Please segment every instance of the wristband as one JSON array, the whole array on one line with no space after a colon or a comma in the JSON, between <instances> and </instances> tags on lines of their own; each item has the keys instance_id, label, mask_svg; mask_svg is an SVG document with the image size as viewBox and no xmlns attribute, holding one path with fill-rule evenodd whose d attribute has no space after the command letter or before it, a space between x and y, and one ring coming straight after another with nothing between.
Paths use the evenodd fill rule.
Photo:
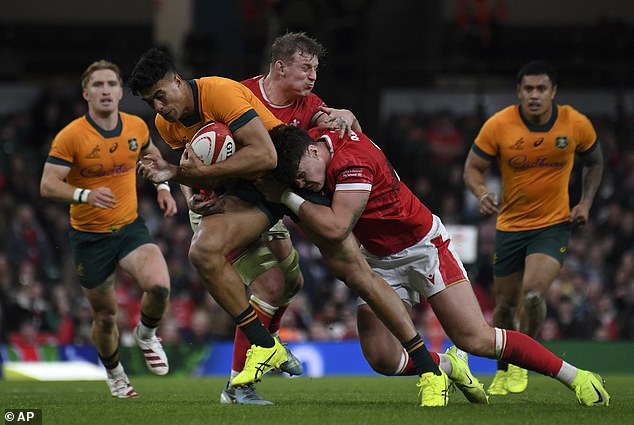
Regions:
<instances>
[{"instance_id":1,"label":"wristband","mask_svg":"<svg viewBox=\"0 0 634 425\"><path fill-rule=\"evenodd\" d=\"M91 193L91 189L76 188L73 194L73 201L76 203L87 203L89 194Z\"/></svg>"},{"instance_id":2,"label":"wristband","mask_svg":"<svg viewBox=\"0 0 634 425\"><path fill-rule=\"evenodd\" d=\"M283 193L281 197L281 203L286 206L289 210L299 217L299 210L301 206L306 200L299 195L295 193L290 189L286 189Z\"/></svg>"},{"instance_id":3,"label":"wristband","mask_svg":"<svg viewBox=\"0 0 634 425\"><path fill-rule=\"evenodd\" d=\"M489 192L484 192L479 198L479 202L483 202L482 201L485 197L489 195Z\"/></svg>"},{"instance_id":4,"label":"wristband","mask_svg":"<svg viewBox=\"0 0 634 425\"><path fill-rule=\"evenodd\" d=\"M168 182L166 181L158 184L154 184L155 188L156 188L157 192L161 190L165 190L169 192L171 192L171 190Z\"/></svg>"}]
</instances>

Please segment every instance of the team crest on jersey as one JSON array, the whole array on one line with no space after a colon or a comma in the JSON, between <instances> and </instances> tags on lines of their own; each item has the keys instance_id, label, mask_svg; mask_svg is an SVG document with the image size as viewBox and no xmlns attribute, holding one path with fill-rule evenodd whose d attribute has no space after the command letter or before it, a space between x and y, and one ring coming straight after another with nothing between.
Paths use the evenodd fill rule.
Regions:
<instances>
[{"instance_id":1,"label":"team crest on jersey","mask_svg":"<svg viewBox=\"0 0 634 425\"><path fill-rule=\"evenodd\" d=\"M98 145L93 148L93 149L85 158L89 159L93 159L100 158L99 151L100 153L100 146Z\"/></svg>"},{"instance_id":2,"label":"team crest on jersey","mask_svg":"<svg viewBox=\"0 0 634 425\"><path fill-rule=\"evenodd\" d=\"M137 151L138 147L138 143L136 138L133 138L128 140L129 149L132 151Z\"/></svg>"},{"instance_id":3,"label":"team crest on jersey","mask_svg":"<svg viewBox=\"0 0 634 425\"><path fill-rule=\"evenodd\" d=\"M568 140L567 136L558 136L557 138L556 136L555 146L558 148L563 149L567 147L568 145Z\"/></svg>"}]
</instances>

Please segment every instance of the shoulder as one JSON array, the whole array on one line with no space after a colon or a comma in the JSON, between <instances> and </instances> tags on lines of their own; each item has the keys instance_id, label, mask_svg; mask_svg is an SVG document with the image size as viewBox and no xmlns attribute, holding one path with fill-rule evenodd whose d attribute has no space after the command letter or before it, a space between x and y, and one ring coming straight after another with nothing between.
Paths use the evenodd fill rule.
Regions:
<instances>
[{"instance_id":1,"label":"shoulder","mask_svg":"<svg viewBox=\"0 0 634 425\"><path fill-rule=\"evenodd\" d=\"M84 115L73 120L61 129L57 134L55 138L59 140L68 140L77 137L79 137L90 127Z\"/></svg>"}]
</instances>

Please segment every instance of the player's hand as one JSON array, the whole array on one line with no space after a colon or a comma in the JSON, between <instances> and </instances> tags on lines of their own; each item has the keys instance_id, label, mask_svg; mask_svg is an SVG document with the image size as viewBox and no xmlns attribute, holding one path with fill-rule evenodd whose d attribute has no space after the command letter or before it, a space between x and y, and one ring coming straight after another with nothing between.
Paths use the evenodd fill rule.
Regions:
<instances>
[{"instance_id":1,"label":"player's hand","mask_svg":"<svg viewBox=\"0 0 634 425\"><path fill-rule=\"evenodd\" d=\"M264 196L267 201L275 203L280 203L282 194L288 187L288 186L280 182L271 176L267 175L257 179L253 183L258 190Z\"/></svg>"},{"instance_id":2,"label":"player's hand","mask_svg":"<svg viewBox=\"0 0 634 425\"><path fill-rule=\"evenodd\" d=\"M186 177L191 177L195 178L204 177L204 168L206 167L200 158L196 155L191 147L190 143L185 144L185 150L182 155L180 159L180 166L181 174Z\"/></svg>"},{"instance_id":3,"label":"player's hand","mask_svg":"<svg viewBox=\"0 0 634 425\"><path fill-rule=\"evenodd\" d=\"M336 109L322 106L318 109L328 115L328 118L325 122L327 128L333 130L340 129L339 136L342 139L346 134L350 136L353 124L356 118L351 111L343 109Z\"/></svg>"},{"instance_id":4,"label":"player's hand","mask_svg":"<svg viewBox=\"0 0 634 425\"><path fill-rule=\"evenodd\" d=\"M173 179L176 175L177 168L171 165L160 156L153 154L147 154L137 162L137 172L145 178L156 184Z\"/></svg>"},{"instance_id":5,"label":"player's hand","mask_svg":"<svg viewBox=\"0 0 634 425\"><path fill-rule=\"evenodd\" d=\"M574 206L571 211L570 216L570 221L575 225L581 226L587 223L589 218L590 205L584 202L580 202L580 203Z\"/></svg>"},{"instance_id":6,"label":"player's hand","mask_svg":"<svg viewBox=\"0 0 634 425\"><path fill-rule=\"evenodd\" d=\"M189 209L195 213L205 216L220 213L224 213L224 208L225 202L224 195L218 194L214 191L206 191L206 194L200 193L195 193L187 200Z\"/></svg>"},{"instance_id":7,"label":"player's hand","mask_svg":"<svg viewBox=\"0 0 634 425\"><path fill-rule=\"evenodd\" d=\"M114 209L116 206L116 201L115 196L113 192L110 188L106 187L99 187L91 190L88 196L87 203L95 207L101 208Z\"/></svg>"},{"instance_id":8,"label":"player's hand","mask_svg":"<svg viewBox=\"0 0 634 425\"><path fill-rule=\"evenodd\" d=\"M163 212L164 217L168 217L173 216L177 213L177 205L175 200L171 194L168 190L158 190L157 195L157 202L160 208Z\"/></svg>"},{"instance_id":9,"label":"player's hand","mask_svg":"<svg viewBox=\"0 0 634 425\"><path fill-rule=\"evenodd\" d=\"M498 202L497 197L494 193L487 193L481 196L479 200L479 210L482 215L488 215L492 214L499 213Z\"/></svg>"}]
</instances>

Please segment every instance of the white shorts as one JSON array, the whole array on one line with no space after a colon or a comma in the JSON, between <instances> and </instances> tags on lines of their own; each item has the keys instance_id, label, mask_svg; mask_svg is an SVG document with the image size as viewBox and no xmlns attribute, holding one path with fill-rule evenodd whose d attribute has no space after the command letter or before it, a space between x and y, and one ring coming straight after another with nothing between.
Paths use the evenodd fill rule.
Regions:
<instances>
[{"instance_id":1,"label":"white shorts","mask_svg":"<svg viewBox=\"0 0 634 425\"><path fill-rule=\"evenodd\" d=\"M433 214L432 227L427 235L417 243L397 253L383 257L376 256L361 247L363 253L372 269L378 274L395 290L402 300L411 305L419 304L421 295L428 298L453 284L468 280L467 274L447 231L439 218ZM363 300L359 298L357 305L366 304Z\"/></svg>"}]
</instances>

